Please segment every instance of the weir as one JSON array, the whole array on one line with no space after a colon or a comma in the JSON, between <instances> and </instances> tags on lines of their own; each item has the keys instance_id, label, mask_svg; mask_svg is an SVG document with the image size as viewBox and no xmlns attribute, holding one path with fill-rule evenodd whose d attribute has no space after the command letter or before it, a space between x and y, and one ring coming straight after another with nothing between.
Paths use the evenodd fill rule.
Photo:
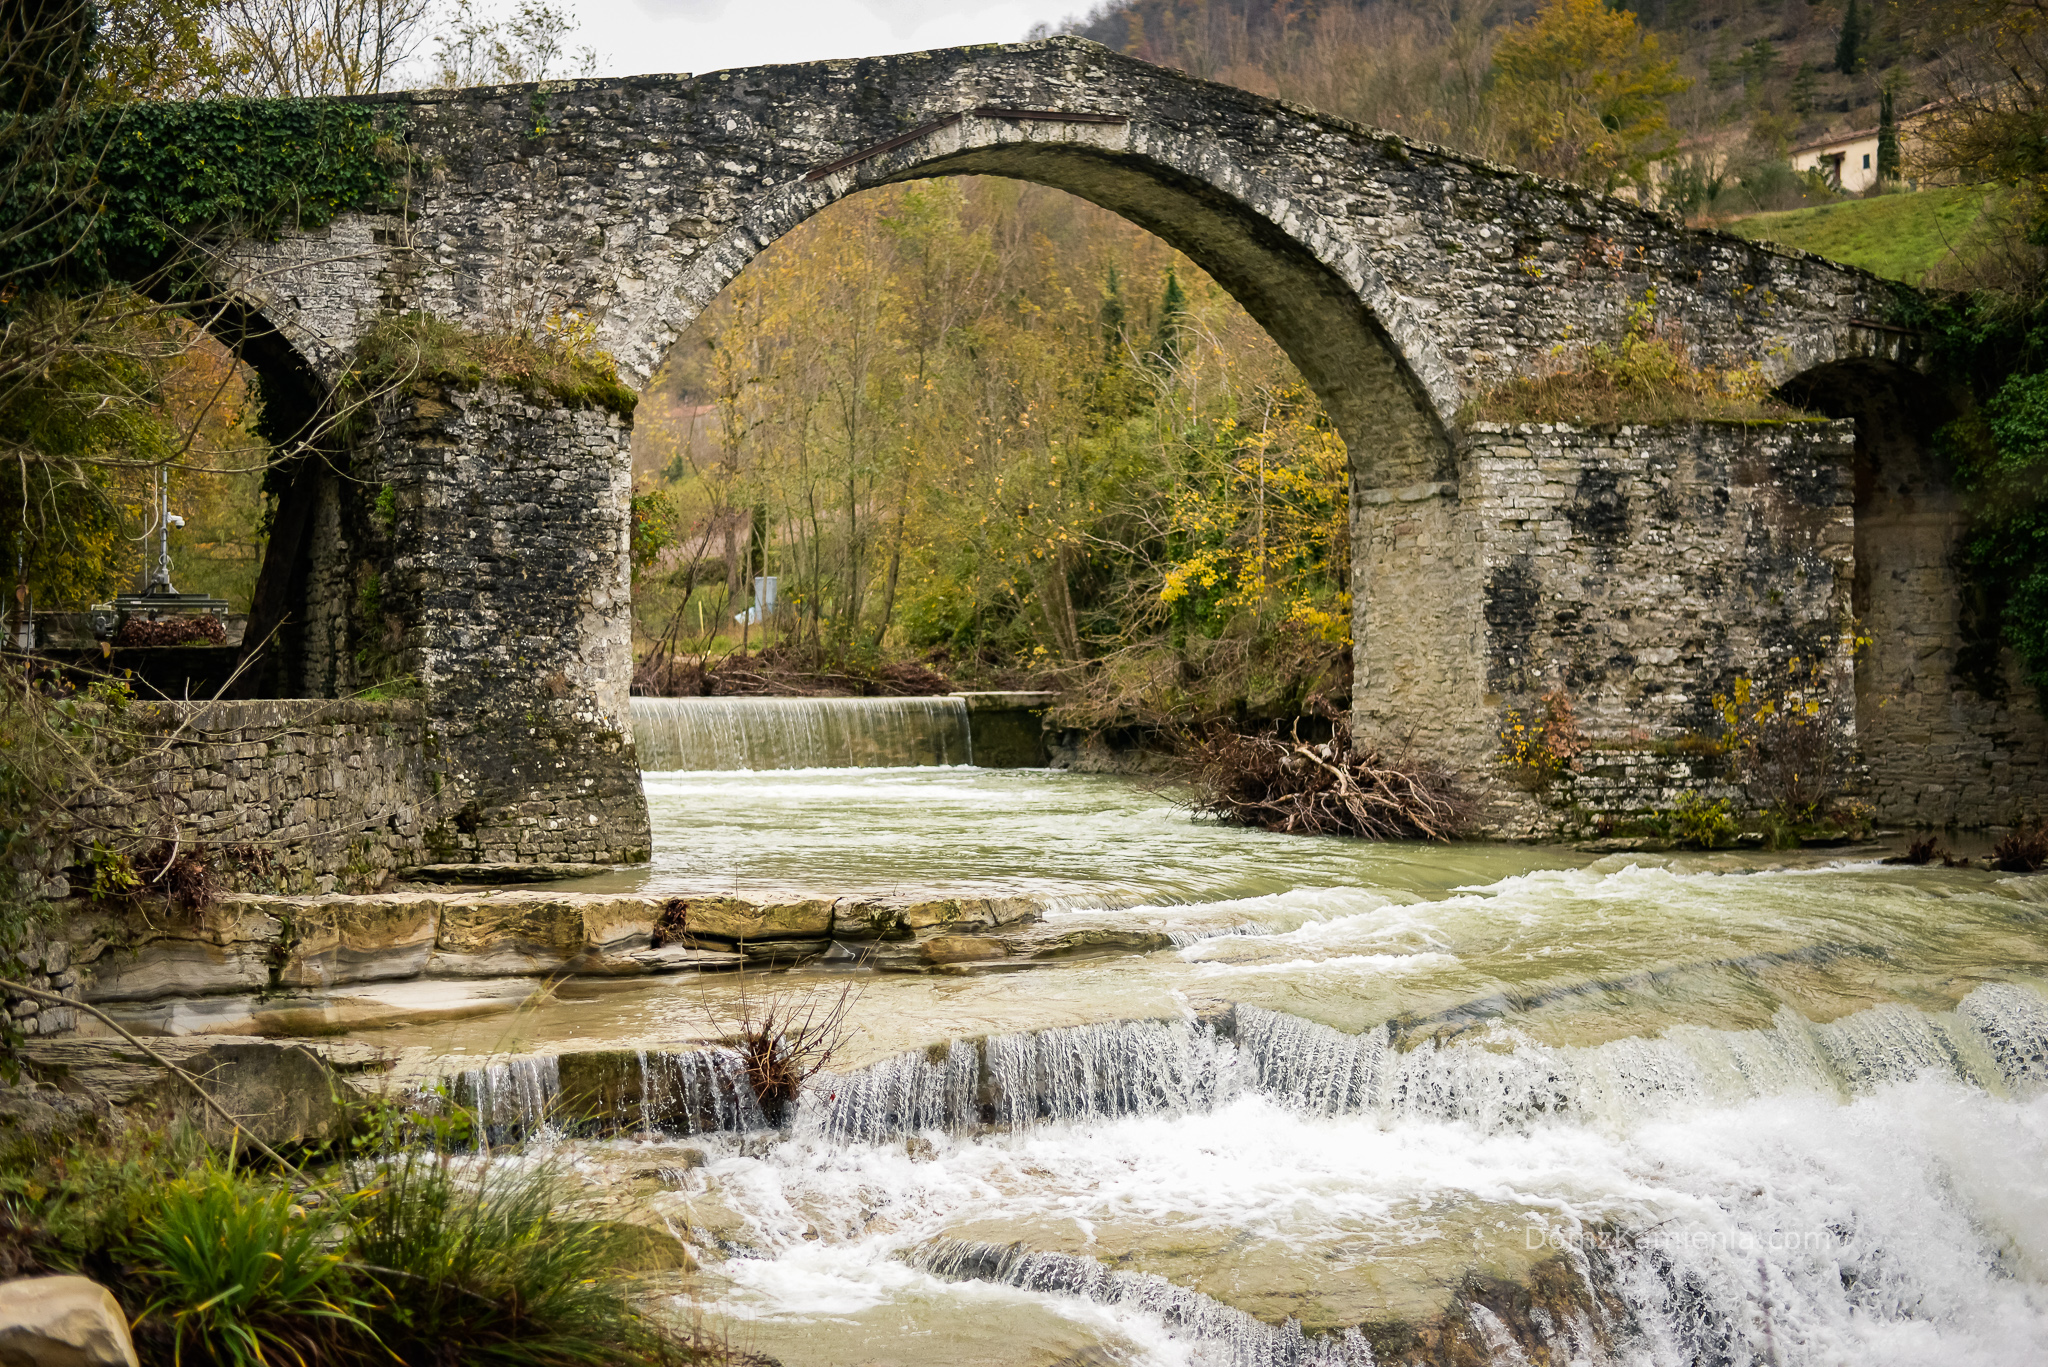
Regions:
<instances>
[{"instance_id":1,"label":"weir","mask_svg":"<svg viewBox=\"0 0 2048 1367\"><path fill-rule=\"evenodd\" d=\"M682 698L632 697L629 710L641 769L654 772L909 767L968 765L995 768L1039 767L1047 762L1040 715L1050 695L1026 693L957 693L930 697L742 697Z\"/></svg>"},{"instance_id":2,"label":"weir","mask_svg":"<svg viewBox=\"0 0 2048 1367\"><path fill-rule=\"evenodd\" d=\"M955 765L974 763L967 704L957 696L909 698L633 698L630 703L635 743L643 770L737 770Z\"/></svg>"},{"instance_id":3,"label":"weir","mask_svg":"<svg viewBox=\"0 0 2048 1367\"><path fill-rule=\"evenodd\" d=\"M1933 1071L1998 1095L2048 1084L2048 1000L2024 986L1992 982L1976 988L1951 1012L1929 1013L1889 1003L1819 1025L1781 1007L1770 1029L1735 1031L1680 1027L1655 1040L1628 1039L1586 1048L1522 1044L1506 1052L1475 1043L1427 1044L1402 1052L1385 1026L1355 1035L1266 1008L1240 1004L1215 1021L1127 1020L958 1040L814 1079L799 1101L792 1133L839 1143L882 1143L921 1132L967 1133L988 1125L1016 1131L1145 1115L1206 1113L1250 1093L1307 1116L1365 1115L1387 1125L1419 1120L1464 1123L1493 1133L1561 1120L1627 1126L1694 1104L1728 1105L1791 1092L1846 1097ZM534 1133L558 1126L687 1135L758 1130L771 1126L733 1050L684 1050L501 1059L461 1072L454 1090L490 1125Z\"/></svg>"}]
</instances>

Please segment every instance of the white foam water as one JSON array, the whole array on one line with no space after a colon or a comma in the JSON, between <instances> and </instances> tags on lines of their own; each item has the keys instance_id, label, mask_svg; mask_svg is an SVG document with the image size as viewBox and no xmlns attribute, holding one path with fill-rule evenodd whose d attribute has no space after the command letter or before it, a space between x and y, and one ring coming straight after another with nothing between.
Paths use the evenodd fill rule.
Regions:
<instances>
[{"instance_id":1,"label":"white foam water","mask_svg":"<svg viewBox=\"0 0 2048 1367\"><path fill-rule=\"evenodd\" d=\"M1233 1038L1194 1022L1150 1022L959 1043L835 1079L784 1140L765 1150L721 1149L707 1170L683 1174L678 1200L718 1198L746 1228L711 1310L767 1334L764 1345L810 1363L858 1362L883 1350L863 1326L965 1322L990 1311L975 1283L1026 1293L1065 1322L1095 1314L1107 1362L1352 1364L1372 1360L1357 1326L1385 1316L1328 1305L1311 1331L1264 1307L1292 1303L1257 1282L1312 1289L1347 1266L1410 1263L1440 1307L1472 1261L1553 1259L1582 1284L1581 1314L1463 1304L1458 1321L1480 1361L1679 1363L2001 1364L2041 1359L2048 1341L2048 1002L2027 986L1989 983L1948 1014L1883 1007L1819 1025L1785 1012L1769 1031L1685 1030L1576 1050L1498 1038L1396 1050L1384 1030L1355 1035L1240 1006ZM1189 1248L1234 1249L1232 1279L1196 1286L1170 1273Z\"/></svg>"}]
</instances>

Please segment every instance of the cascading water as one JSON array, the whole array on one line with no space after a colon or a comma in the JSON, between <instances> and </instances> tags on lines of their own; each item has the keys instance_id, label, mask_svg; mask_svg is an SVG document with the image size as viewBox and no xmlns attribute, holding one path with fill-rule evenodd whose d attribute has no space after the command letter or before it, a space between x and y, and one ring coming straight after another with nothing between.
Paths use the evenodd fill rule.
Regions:
<instances>
[{"instance_id":1,"label":"cascading water","mask_svg":"<svg viewBox=\"0 0 2048 1367\"><path fill-rule=\"evenodd\" d=\"M942 1278L979 1280L1138 1309L1157 1318L1173 1332L1223 1351L1206 1356L1230 1367L1371 1367L1375 1360L1368 1341L1354 1327L1331 1336L1306 1336L1296 1320L1270 1326L1199 1293L1188 1291L1155 1274L1114 1271L1092 1258L1025 1250L1018 1247L942 1239L912 1255L912 1262Z\"/></svg>"},{"instance_id":2,"label":"cascading water","mask_svg":"<svg viewBox=\"0 0 2048 1367\"><path fill-rule=\"evenodd\" d=\"M644 1130L684 1135L710 1131L746 1131L765 1127L768 1122L747 1079L744 1061L732 1050L722 1048L679 1053L639 1052L639 1123Z\"/></svg>"},{"instance_id":3,"label":"cascading water","mask_svg":"<svg viewBox=\"0 0 2048 1367\"><path fill-rule=\"evenodd\" d=\"M489 1061L480 1066L463 1070L455 1076L452 1092L456 1101L469 1110L489 1132L535 1134L546 1131L554 1120L561 1087L559 1060L552 1056L523 1056Z\"/></svg>"},{"instance_id":4,"label":"cascading water","mask_svg":"<svg viewBox=\"0 0 2048 1367\"><path fill-rule=\"evenodd\" d=\"M2048 1330L2048 1299L1997 1269L2048 1257L2048 1231L2020 1232L2048 1198L2036 1185L2004 1217L1956 1203L2003 1163L2048 1161L2048 1001L2029 987L1994 982L1945 1013L1885 1005L1819 1025L1785 1011L1768 1030L1686 1030L1576 1049L1474 1039L1395 1050L1385 1028L1354 1036L1281 1013L1241 1005L1220 1030L1198 1022L1136 1022L997 1038L904 1056L823 1083L787 1141L762 1160L725 1159L744 1184L728 1195L759 1240L733 1269L736 1306L787 1297L767 1269L879 1278L874 1295L897 1283L889 1265L1095 1307L1144 1361L1321 1366L1414 1360L1399 1345L1463 1333L1467 1360L1746 1364L1844 1362L2001 1362ZM1321 1292L1321 1280L1361 1266L1399 1262L1404 1247L1429 1249L1426 1280L1459 1306L1452 1320L1393 1323ZM1187 1282L1173 1271L1197 1251L1236 1247L1281 1290L1235 1273ZM1476 1252L1536 1278L1537 1299L1455 1273ZM1006 1143L968 1136L991 1117L1010 1127ZM1930 1107L1954 1112L1954 1128L1926 1132ZM1137 1260L1112 1266L1091 1245ZM819 1263L825 1232L840 1260Z\"/></svg>"},{"instance_id":5,"label":"cascading water","mask_svg":"<svg viewBox=\"0 0 2048 1367\"><path fill-rule=\"evenodd\" d=\"M766 770L964 765L973 763L969 716L965 701L957 696L895 698L632 698L629 705L641 768L652 771Z\"/></svg>"}]
</instances>

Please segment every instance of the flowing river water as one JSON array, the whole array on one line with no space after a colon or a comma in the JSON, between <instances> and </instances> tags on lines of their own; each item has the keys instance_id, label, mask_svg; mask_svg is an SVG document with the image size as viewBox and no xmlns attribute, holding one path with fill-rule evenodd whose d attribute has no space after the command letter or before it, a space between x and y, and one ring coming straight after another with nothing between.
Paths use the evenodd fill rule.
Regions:
<instances>
[{"instance_id":1,"label":"flowing river water","mask_svg":"<svg viewBox=\"0 0 2048 1367\"><path fill-rule=\"evenodd\" d=\"M651 867L584 883L588 889L1028 892L1052 907L1048 921L1168 931L1157 952L924 974L874 974L827 962L762 979L713 974L566 987L515 1017L407 1025L401 1044L414 1057L468 1059L497 1104L539 1119L555 1082L549 1055L600 1047L639 1052L647 1079L715 1044L739 994L858 991L845 1050L778 1130L742 1107L708 1132L527 1142L581 1181L593 1206L677 1232L698 1266L653 1286L656 1303L790 1366L836 1364L1520 1363L1995 1364L2048 1361L2048 878L1878 863L1876 849L1802 855L1597 856L1544 847L1381 845L1238 830L1196 820L1139 780L1032 771L917 769L648 773L657 849Z\"/></svg>"}]
</instances>

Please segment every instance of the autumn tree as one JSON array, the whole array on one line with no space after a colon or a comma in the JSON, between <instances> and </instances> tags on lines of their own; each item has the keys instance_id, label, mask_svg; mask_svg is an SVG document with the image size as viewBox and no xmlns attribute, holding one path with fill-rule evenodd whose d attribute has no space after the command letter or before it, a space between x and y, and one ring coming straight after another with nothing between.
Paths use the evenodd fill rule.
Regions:
<instances>
[{"instance_id":1,"label":"autumn tree","mask_svg":"<svg viewBox=\"0 0 2048 1367\"><path fill-rule=\"evenodd\" d=\"M1549 0L1531 20L1508 28L1495 46L1492 97L1513 156L1531 169L1608 189L1642 176L1648 164L1674 147L1665 101L1691 84L1676 74L1676 59L1662 59L1655 37L1641 33L1633 12L1609 10L1602 0Z\"/></svg>"}]
</instances>

